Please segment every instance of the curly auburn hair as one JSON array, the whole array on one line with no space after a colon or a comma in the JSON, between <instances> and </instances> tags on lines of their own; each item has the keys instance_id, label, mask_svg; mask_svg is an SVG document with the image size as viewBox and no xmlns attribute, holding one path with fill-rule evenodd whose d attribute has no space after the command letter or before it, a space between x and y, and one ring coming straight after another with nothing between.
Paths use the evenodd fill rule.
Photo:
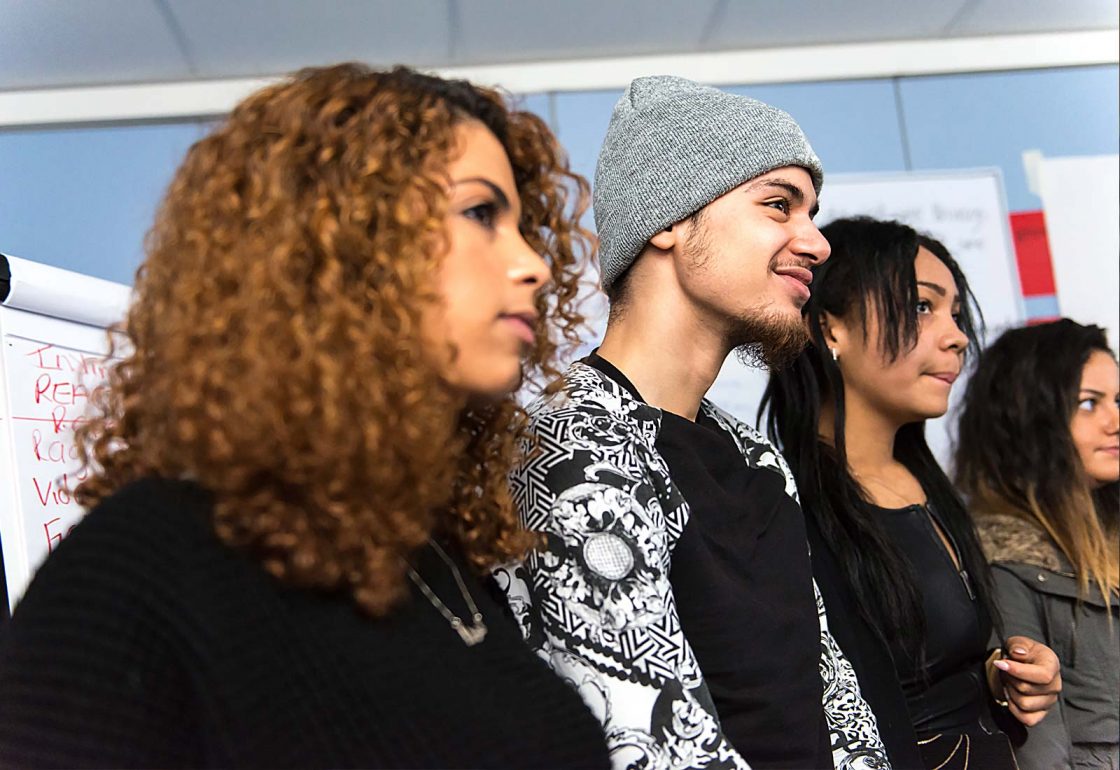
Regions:
<instances>
[{"instance_id":1,"label":"curly auburn hair","mask_svg":"<svg viewBox=\"0 0 1120 770\"><path fill-rule=\"evenodd\" d=\"M432 274L446 249L447 166L455 151L455 128L466 120L481 120L507 149L522 205L521 227L527 242L549 262L552 284L538 296L537 344L523 370L536 383L558 376L559 357L579 340L578 283L591 255L591 235L578 224L588 201L588 182L569 170L566 157L541 118L509 108L500 93L460 81L448 81L399 67L384 72L347 64L305 70L244 100L216 130L191 148L167 192L146 242L147 259L137 273L134 303L121 327L131 347L96 398L97 414L78 431L79 448L89 476L74 492L87 508L144 475L194 480L214 495L213 529L225 544L254 554L271 574L294 585L349 591L362 610L382 616L405 596L405 558L436 532L455 540L477 571L523 556L537 540L521 528L505 480L524 432L523 413L513 398L461 408L447 391L420 337L421 316L438 299Z\"/></svg>"}]
</instances>

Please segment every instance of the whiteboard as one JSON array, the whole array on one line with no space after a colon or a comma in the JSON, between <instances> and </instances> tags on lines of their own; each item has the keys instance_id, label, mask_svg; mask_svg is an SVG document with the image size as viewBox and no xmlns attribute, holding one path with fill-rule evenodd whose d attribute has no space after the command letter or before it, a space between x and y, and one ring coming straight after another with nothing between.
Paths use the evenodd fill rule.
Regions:
<instances>
[{"instance_id":1,"label":"whiteboard","mask_svg":"<svg viewBox=\"0 0 1120 770\"><path fill-rule=\"evenodd\" d=\"M1002 177L998 168L955 171L840 175L829 175L823 187L817 221L821 225L840 217L860 215L899 220L942 241L959 263L969 281L987 322L990 339L1006 328L1024 324L1025 312L1011 237ZM745 422L753 424L767 380L766 371L744 367L733 354L727 361L706 397ZM927 438L934 453L945 466L951 454L951 431L955 407L963 393L965 381L962 377L954 386L950 412L945 417L927 422ZM599 310L591 320L594 339L601 339L606 320L605 301L588 303Z\"/></svg>"},{"instance_id":2,"label":"whiteboard","mask_svg":"<svg viewBox=\"0 0 1120 770\"><path fill-rule=\"evenodd\" d=\"M105 327L125 316L130 294L129 287L0 254L0 263L11 275L0 284L0 404L0 533L8 607L12 610L40 563L52 552L84 513L69 492L81 480L73 430L87 415L91 394L106 378L108 339Z\"/></svg>"}]
</instances>

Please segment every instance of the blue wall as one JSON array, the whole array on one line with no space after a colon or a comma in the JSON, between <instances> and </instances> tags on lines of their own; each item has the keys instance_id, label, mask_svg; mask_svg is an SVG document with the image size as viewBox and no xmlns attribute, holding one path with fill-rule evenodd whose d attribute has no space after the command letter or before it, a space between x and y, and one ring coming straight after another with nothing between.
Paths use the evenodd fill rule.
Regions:
<instances>
[{"instance_id":1,"label":"blue wall","mask_svg":"<svg viewBox=\"0 0 1120 770\"><path fill-rule=\"evenodd\" d=\"M128 284L142 259L142 240L153 219L160 197L189 146L203 135L203 123L185 124L0 132L0 252Z\"/></svg>"},{"instance_id":2,"label":"blue wall","mask_svg":"<svg viewBox=\"0 0 1120 770\"><path fill-rule=\"evenodd\" d=\"M893 81L886 79L744 87L728 89L763 101L786 110L799 122L821 160L827 174L838 173L901 171L907 168L902 134L897 113Z\"/></svg>"},{"instance_id":3,"label":"blue wall","mask_svg":"<svg viewBox=\"0 0 1120 770\"><path fill-rule=\"evenodd\" d=\"M829 173L998 166L1003 169L1011 211L1039 209L1042 203L1027 189L1020 156L1025 149L1041 149L1045 155L1112 154L1120 152L1120 67L1105 66L999 73L758 86L731 89L785 108L802 124ZM168 125L0 132L0 251L122 282L129 282L142 257L142 239L161 195L184 151L206 130L202 123ZM589 177L618 91L525 95L523 104L547 119L569 151L575 169Z\"/></svg>"},{"instance_id":4,"label":"blue wall","mask_svg":"<svg viewBox=\"0 0 1120 770\"><path fill-rule=\"evenodd\" d=\"M1117 102L1120 83L1117 66L1060 70L976 74L905 79L899 82L914 169L926 169L997 165L1003 170L1010 211L1041 209L1041 200L1028 190L1021 155L1024 150L1037 149L1049 156L1116 154L1120 145L1120 107Z\"/></svg>"}]
</instances>

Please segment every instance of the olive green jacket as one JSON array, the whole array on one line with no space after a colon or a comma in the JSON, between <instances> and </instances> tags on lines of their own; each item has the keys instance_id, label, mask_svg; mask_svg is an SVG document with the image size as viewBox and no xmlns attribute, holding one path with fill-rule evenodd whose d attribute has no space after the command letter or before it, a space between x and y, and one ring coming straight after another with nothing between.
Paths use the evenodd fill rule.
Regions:
<instances>
[{"instance_id":1,"label":"olive green jacket","mask_svg":"<svg viewBox=\"0 0 1120 770\"><path fill-rule=\"evenodd\" d=\"M1054 650L1061 662L1063 688L1059 702L1039 725L1029 729L1026 743L1015 752L1022 770L1054 770L1058 768L1118 768L1120 743L1120 600L1114 592L1108 602L1095 587L1079 601L1077 579L1069 562L1047 534L1035 523L1013 515L977 515L976 523L984 551L993 568L996 596L1007 636L1021 635L1042 641Z\"/></svg>"}]
</instances>

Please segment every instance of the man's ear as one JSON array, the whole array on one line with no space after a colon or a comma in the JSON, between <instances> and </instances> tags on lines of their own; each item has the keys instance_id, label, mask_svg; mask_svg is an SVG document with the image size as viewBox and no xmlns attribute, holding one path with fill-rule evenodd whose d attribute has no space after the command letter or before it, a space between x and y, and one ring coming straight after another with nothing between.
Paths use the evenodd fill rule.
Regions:
<instances>
[{"instance_id":1,"label":"man's ear","mask_svg":"<svg viewBox=\"0 0 1120 770\"><path fill-rule=\"evenodd\" d=\"M672 225L660 231L649 239L649 243L659 250L666 251L672 250L678 241L678 231Z\"/></svg>"}]
</instances>

